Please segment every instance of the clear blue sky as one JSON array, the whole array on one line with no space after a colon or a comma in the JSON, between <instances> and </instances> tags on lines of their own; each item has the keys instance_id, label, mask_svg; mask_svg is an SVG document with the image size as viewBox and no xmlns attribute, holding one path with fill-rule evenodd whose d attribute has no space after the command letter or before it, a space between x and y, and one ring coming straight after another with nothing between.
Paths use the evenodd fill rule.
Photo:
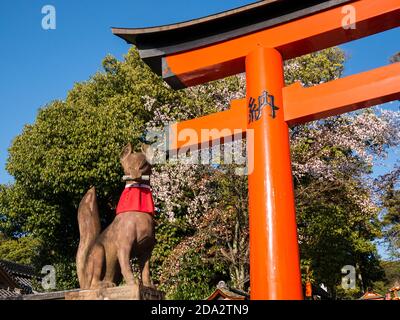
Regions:
<instances>
[{"instance_id":1,"label":"clear blue sky","mask_svg":"<svg viewBox=\"0 0 400 320\"><path fill-rule=\"evenodd\" d=\"M250 3L255 1L233 0L216 1L204 0L149 0L145 1L123 0L106 1L102 0L1 0L0 5L0 38L1 42L0 59L0 183L12 182L12 178L6 172L4 168L7 156L7 150L13 138L22 131L24 124L33 122L38 108L55 99L63 99L76 82L86 80L100 68L103 57L109 53L121 59L129 47L124 41L112 35L110 27L136 27L160 25L186 20L219 12ZM350 43L342 46L349 55L349 59L346 65L346 75L364 71L387 64L390 56L400 50L400 27L387 32ZM43 16L41 10L44 5L52 5L56 8L57 18L57 30L43 30L41 24ZM397 155L393 151L386 165L392 165ZM399 102L389 105L393 109L399 109ZM385 167L377 167L376 171L380 173L386 171Z\"/></svg>"}]
</instances>

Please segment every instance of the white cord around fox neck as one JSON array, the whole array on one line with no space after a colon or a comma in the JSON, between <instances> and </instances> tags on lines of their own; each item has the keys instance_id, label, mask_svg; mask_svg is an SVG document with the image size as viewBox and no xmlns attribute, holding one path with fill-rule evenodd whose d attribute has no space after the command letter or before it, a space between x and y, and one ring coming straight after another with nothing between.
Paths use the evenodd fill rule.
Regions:
<instances>
[{"instance_id":1,"label":"white cord around fox neck","mask_svg":"<svg viewBox=\"0 0 400 320\"><path fill-rule=\"evenodd\" d=\"M129 175L125 175L122 177L122 181L135 181L138 179L131 178L133 177ZM144 181L148 181L150 180L150 176L146 175L142 175L140 179Z\"/></svg>"}]
</instances>

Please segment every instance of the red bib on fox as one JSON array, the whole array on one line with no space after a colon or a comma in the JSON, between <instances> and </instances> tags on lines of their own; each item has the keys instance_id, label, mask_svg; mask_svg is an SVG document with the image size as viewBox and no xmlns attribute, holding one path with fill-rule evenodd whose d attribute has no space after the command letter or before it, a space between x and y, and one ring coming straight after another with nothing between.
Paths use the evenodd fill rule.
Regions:
<instances>
[{"instance_id":1,"label":"red bib on fox","mask_svg":"<svg viewBox=\"0 0 400 320\"><path fill-rule=\"evenodd\" d=\"M149 214L154 215L154 204L150 187L146 185L139 185L135 185L127 186L122 193L117 206L116 213L117 215L124 212L135 211L144 212Z\"/></svg>"}]
</instances>

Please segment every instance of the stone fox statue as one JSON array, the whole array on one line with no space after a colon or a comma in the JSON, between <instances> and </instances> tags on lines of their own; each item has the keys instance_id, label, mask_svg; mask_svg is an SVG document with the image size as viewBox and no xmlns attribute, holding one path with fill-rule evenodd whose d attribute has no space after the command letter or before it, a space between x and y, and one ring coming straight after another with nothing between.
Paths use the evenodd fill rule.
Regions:
<instances>
[{"instance_id":1,"label":"stone fox statue","mask_svg":"<svg viewBox=\"0 0 400 320\"><path fill-rule=\"evenodd\" d=\"M143 286L152 286L150 275L149 262L155 242L154 206L149 183L149 179L151 172L150 148L142 144L142 152L133 152L132 145L128 144L123 150L120 156L120 160L124 170L126 185L118 204L114 221L101 233L100 222L95 187L91 188L81 200L78 211L78 219L80 235L80 241L76 259L78 279L82 289L92 289L116 286L121 280L121 274L127 284L137 283L131 267L130 259L134 257L138 259Z\"/></svg>"}]
</instances>

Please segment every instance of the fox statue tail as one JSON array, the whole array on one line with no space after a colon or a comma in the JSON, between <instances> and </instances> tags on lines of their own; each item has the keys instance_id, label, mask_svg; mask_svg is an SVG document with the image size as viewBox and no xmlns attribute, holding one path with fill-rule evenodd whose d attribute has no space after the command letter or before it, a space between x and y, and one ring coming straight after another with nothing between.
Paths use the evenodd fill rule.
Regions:
<instances>
[{"instance_id":1,"label":"fox statue tail","mask_svg":"<svg viewBox=\"0 0 400 320\"><path fill-rule=\"evenodd\" d=\"M81 288L86 288L90 285L91 277L88 271L88 257L91 249L95 241L101 230L97 201L96 192L95 188L93 186L85 195L80 202L78 210L78 220L80 236L80 240L76 258L77 272L79 283Z\"/></svg>"}]
</instances>

